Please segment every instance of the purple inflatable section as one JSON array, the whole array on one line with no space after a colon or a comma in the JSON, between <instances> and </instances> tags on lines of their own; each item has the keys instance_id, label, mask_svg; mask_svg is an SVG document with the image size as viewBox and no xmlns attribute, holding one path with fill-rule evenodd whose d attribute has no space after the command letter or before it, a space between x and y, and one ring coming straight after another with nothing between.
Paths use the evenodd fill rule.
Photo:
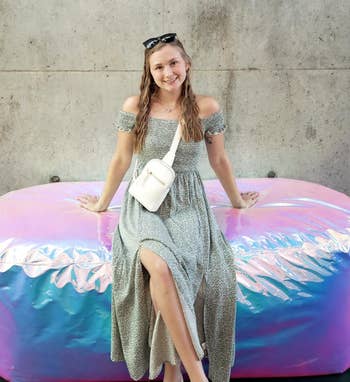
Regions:
<instances>
[{"instance_id":1,"label":"purple inflatable section","mask_svg":"<svg viewBox=\"0 0 350 382\"><path fill-rule=\"evenodd\" d=\"M343 372L350 367L350 197L317 184L289 179L237 179L241 192L255 190L260 192L260 200L254 208L242 210L232 209L218 180L204 181L207 196L220 227L236 252L237 294L236 361L231 373L232 377L261 377L317 375ZM100 194L104 182L66 182L41 185L14 191L0 197L0 376L16 382L121 381L130 380L124 363L112 363L109 357L110 335L111 251L112 236L119 218L120 207L127 183L122 183L108 211L98 214L80 208L74 197L83 193Z\"/></svg>"}]
</instances>

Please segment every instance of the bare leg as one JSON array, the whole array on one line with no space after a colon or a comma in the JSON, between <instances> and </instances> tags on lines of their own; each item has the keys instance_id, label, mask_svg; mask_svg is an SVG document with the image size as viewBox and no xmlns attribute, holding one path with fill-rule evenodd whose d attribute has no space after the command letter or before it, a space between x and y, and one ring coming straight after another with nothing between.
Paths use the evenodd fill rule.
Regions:
<instances>
[{"instance_id":1,"label":"bare leg","mask_svg":"<svg viewBox=\"0 0 350 382\"><path fill-rule=\"evenodd\" d=\"M164 377L164 378L163 382L184 382L183 377L181 371L181 366L180 368L181 363L178 365L174 366L167 362L165 362Z\"/></svg>"},{"instance_id":2,"label":"bare leg","mask_svg":"<svg viewBox=\"0 0 350 382\"><path fill-rule=\"evenodd\" d=\"M165 261L148 249L144 248L140 248L140 260L151 276L152 289L152 293L164 321L168 329L176 349L186 370L191 382L209 382L204 372L202 364L198 359L185 321L182 309L172 275Z\"/></svg>"},{"instance_id":3,"label":"bare leg","mask_svg":"<svg viewBox=\"0 0 350 382\"><path fill-rule=\"evenodd\" d=\"M183 379L181 371L181 360L180 363L176 365L173 365L168 362L165 362L164 367L164 378L163 382L184 382ZM150 279L150 291L151 297L155 312L157 314L159 310L155 299L154 292L155 287L153 283L152 279Z\"/></svg>"}]
</instances>

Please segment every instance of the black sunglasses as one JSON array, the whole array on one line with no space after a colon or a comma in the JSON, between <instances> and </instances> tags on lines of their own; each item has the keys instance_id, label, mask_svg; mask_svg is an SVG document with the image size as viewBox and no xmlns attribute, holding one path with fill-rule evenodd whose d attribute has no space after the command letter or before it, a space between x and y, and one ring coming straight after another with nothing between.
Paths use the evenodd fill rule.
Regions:
<instances>
[{"instance_id":1,"label":"black sunglasses","mask_svg":"<svg viewBox=\"0 0 350 382\"><path fill-rule=\"evenodd\" d=\"M166 43L174 41L176 37L176 33L168 33L157 37L153 37L143 42L143 44L147 50L152 48L160 42L162 42Z\"/></svg>"}]
</instances>

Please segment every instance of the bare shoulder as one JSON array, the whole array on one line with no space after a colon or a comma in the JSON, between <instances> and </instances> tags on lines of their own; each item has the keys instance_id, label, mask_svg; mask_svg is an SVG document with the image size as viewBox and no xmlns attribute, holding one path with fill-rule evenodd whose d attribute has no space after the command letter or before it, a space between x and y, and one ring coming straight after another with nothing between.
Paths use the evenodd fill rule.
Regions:
<instances>
[{"instance_id":1,"label":"bare shoulder","mask_svg":"<svg viewBox=\"0 0 350 382\"><path fill-rule=\"evenodd\" d=\"M213 114L214 113L219 111L220 110L220 106L216 99L211 96L201 95L196 95L196 99L199 109L199 117L202 118L206 118Z\"/></svg>"},{"instance_id":2,"label":"bare shoulder","mask_svg":"<svg viewBox=\"0 0 350 382\"><path fill-rule=\"evenodd\" d=\"M132 113L137 114L139 110L138 106L139 102L139 95L135 95L127 97L123 104L122 109L123 111Z\"/></svg>"}]
</instances>

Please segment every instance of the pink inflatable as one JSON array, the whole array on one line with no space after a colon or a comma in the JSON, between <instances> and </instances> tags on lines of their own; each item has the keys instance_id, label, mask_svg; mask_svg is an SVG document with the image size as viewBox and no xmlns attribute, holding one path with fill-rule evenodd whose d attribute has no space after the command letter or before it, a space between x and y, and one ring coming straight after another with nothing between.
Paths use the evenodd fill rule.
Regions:
<instances>
[{"instance_id":1,"label":"pink inflatable","mask_svg":"<svg viewBox=\"0 0 350 382\"><path fill-rule=\"evenodd\" d=\"M313 183L288 179L238 179L240 191L260 191L260 200L254 208L244 210L232 209L218 180L209 180L204 182L208 198L221 229L236 252L237 280L238 284L236 361L232 371L232 377L265 377L317 375L343 372L350 367L350 199L346 195ZM0 376L14 382L130 381L125 364L111 362L109 357L110 337L111 249L112 236L119 218L119 209L126 187L126 181L121 185L108 211L100 214L81 209L74 197L83 193L101 194L103 182L75 182L46 184L14 191L0 197Z\"/></svg>"}]
</instances>

